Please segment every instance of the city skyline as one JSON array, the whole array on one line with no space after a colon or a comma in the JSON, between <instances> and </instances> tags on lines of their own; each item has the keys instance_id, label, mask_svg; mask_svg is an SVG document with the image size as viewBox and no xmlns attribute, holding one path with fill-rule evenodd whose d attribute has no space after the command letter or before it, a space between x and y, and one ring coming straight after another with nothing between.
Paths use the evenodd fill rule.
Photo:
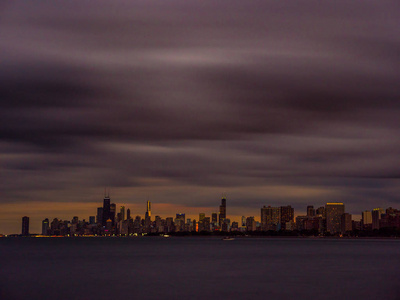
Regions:
<instances>
[{"instance_id":1,"label":"city skyline","mask_svg":"<svg viewBox=\"0 0 400 300\"><path fill-rule=\"evenodd\" d=\"M256 223L259 231L266 231L271 230L276 231L285 230L292 231L295 229L300 230L313 228L322 232L334 233L350 231L360 227L362 229L365 224L370 224L369 230L374 229L379 229L379 224L382 215L386 213L393 214L393 221L384 220L384 226L388 226L393 223L395 227L400 227L399 218L399 210L391 207L385 209L378 207L369 210L365 208L361 213L359 218L346 211L344 203L327 203L322 206L307 205L305 213L297 211L290 205L274 207L270 205L263 205L259 217L255 214L236 216L230 216L227 212L227 197L222 195L219 210L215 210L208 214L204 210L195 214L188 214L185 212L176 212L176 218L173 217L174 214L167 216L157 213L152 216L151 209L152 205L151 201L147 200L145 214L136 213L124 204L117 204L112 201L109 194L105 189L102 207L97 207L95 216L92 214L86 218L81 219L75 214L71 221L66 221L70 224L78 224L78 221L84 224L97 224L96 228L108 231L112 230L113 234L120 234L122 223L119 221L138 219L142 222L140 226L150 229L150 227L159 226L154 223L157 219L161 220L170 219L175 225L178 220L182 218L182 222L186 224L186 218L195 222L203 224L203 219L208 225L201 225L202 230L195 227L194 231L199 231L203 230L210 231L232 231L232 224L240 224L248 226L247 224L249 218L253 219L254 224L249 226L255 226L251 231L256 231ZM28 235L30 219L27 215L22 218L22 235ZM46 217L42 222L42 233L44 224L49 228L50 219ZM56 217L53 220L61 220L64 218ZM91 234L101 234L96 231ZM167 233L162 230L161 233Z\"/></svg>"},{"instance_id":2,"label":"city skyline","mask_svg":"<svg viewBox=\"0 0 400 300\"><path fill-rule=\"evenodd\" d=\"M90 216L95 216L98 208L98 203L92 203L86 207L86 212L78 212L75 208L80 206L60 202L57 208L52 207L52 208L41 211L36 208L33 211L25 210L26 213L22 213L16 218L11 221L12 226L6 227L0 227L0 234L14 234L20 231L21 223L19 219L26 215L30 217L30 228L34 228L34 232L39 232L41 227L40 223L43 219L48 218L50 214L56 218L69 220L76 216L82 219L88 220ZM199 213L204 213L211 218L212 213L217 213L219 217L219 206L201 207L193 207L189 210L184 206L178 207L169 205L168 203L159 203L154 201L150 201L152 206L154 207L153 212L160 217L171 217L178 213L184 213L187 218L198 219ZM229 208L229 210L235 212L228 214L230 221L240 222L243 215L250 216L254 216L257 221L260 221L259 210L262 206L271 205L270 203L265 203L255 209L249 209L238 213L236 209ZM115 200L110 197L111 201L116 202L117 206L117 210L121 206L131 209L131 215L136 216L136 215L145 216L147 206L146 202L140 203L121 203ZM302 209L295 209L294 217L307 214L305 207ZM357 220L361 219L361 211L357 211L353 214L353 219ZM57 213L48 213L45 211L54 211ZM276 201L274 205L280 205ZM319 205L325 205L322 201ZM67 205L67 209L62 206ZM372 210L376 206L369 208Z\"/></svg>"},{"instance_id":3,"label":"city skyline","mask_svg":"<svg viewBox=\"0 0 400 300\"><path fill-rule=\"evenodd\" d=\"M27 215L36 220L51 215L70 218L78 212L89 217L105 186L112 186L111 197L135 211L142 211L142 203L148 199L156 203L161 214L170 215L178 211L213 211L215 196L225 192L230 198L230 215L253 215L263 205L291 205L298 210L311 203L344 202L349 213L360 215L363 208L400 207L400 117L400 98L398 48L400 37L398 28L399 12L396 1L317 2L313 0L296 2L232 0L228 2L202 1L104 1L92 2L66 1L58 3L45 0L33 3L5 1L0 10L0 97L1 101L0 118L0 231L12 232L19 228L21 216Z\"/></svg>"}]
</instances>

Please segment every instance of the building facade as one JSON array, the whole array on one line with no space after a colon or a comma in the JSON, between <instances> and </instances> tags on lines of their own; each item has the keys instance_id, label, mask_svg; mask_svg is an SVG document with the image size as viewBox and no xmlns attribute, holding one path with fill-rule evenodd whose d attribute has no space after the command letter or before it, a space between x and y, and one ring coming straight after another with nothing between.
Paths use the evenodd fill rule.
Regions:
<instances>
[{"instance_id":1,"label":"building facade","mask_svg":"<svg viewBox=\"0 0 400 300\"><path fill-rule=\"evenodd\" d=\"M28 236L29 234L29 217L25 216L22 219L22 236Z\"/></svg>"},{"instance_id":2,"label":"building facade","mask_svg":"<svg viewBox=\"0 0 400 300\"><path fill-rule=\"evenodd\" d=\"M294 220L294 208L293 208L289 205L287 206L281 206L280 209L280 220L281 228L282 230L286 230L286 224L289 222L293 222Z\"/></svg>"},{"instance_id":3,"label":"building facade","mask_svg":"<svg viewBox=\"0 0 400 300\"><path fill-rule=\"evenodd\" d=\"M271 230L279 230L280 228L281 212L281 208L279 207L263 206L261 209L261 226L262 230L266 231Z\"/></svg>"},{"instance_id":4,"label":"building facade","mask_svg":"<svg viewBox=\"0 0 400 300\"><path fill-rule=\"evenodd\" d=\"M104 200L103 198L103 203L102 220L102 225L106 227L107 221L110 217L110 198L109 196L105 196Z\"/></svg>"},{"instance_id":5,"label":"building facade","mask_svg":"<svg viewBox=\"0 0 400 300\"><path fill-rule=\"evenodd\" d=\"M221 227L224 222L226 218L226 198L224 197L222 197L221 202L221 204L219 208L219 224Z\"/></svg>"},{"instance_id":6,"label":"building facade","mask_svg":"<svg viewBox=\"0 0 400 300\"><path fill-rule=\"evenodd\" d=\"M49 233L49 224L50 226L49 219L47 218L43 220L42 223L42 235L48 235Z\"/></svg>"},{"instance_id":7,"label":"building facade","mask_svg":"<svg viewBox=\"0 0 400 300\"><path fill-rule=\"evenodd\" d=\"M353 228L352 223L352 215L348 213L343 213L341 217L341 233L344 234L347 232L352 231Z\"/></svg>"},{"instance_id":8,"label":"building facade","mask_svg":"<svg viewBox=\"0 0 400 300\"><path fill-rule=\"evenodd\" d=\"M373 231L374 229L378 230L380 228L379 223L381 216L386 212L381 208L374 208L372 211L371 216L372 214L372 227Z\"/></svg>"},{"instance_id":9,"label":"building facade","mask_svg":"<svg viewBox=\"0 0 400 300\"><path fill-rule=\"evenodd\" d=\"M326 214L326 231L331 234L333 234L340 233L342 228L341 225L341 218L342 216L345 212L345 207L343 203L327 203L325 208Z\"/></svg>"}]
</instances>

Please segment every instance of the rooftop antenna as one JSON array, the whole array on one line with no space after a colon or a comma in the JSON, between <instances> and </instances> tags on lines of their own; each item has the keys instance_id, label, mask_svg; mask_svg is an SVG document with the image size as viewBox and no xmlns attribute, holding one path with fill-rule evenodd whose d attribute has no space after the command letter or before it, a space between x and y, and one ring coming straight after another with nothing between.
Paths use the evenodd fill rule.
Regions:
<instances>
[{"instance_id":1,"label":"rooftop antenna","mask_svg":"<svg viewBox=\"0 0 400 300\"><path fill-rule=\"evenodd\" d=\"M108 188L108 194L107 191L107 187L105 187L104 190L104 196L105 198L109 198L110 196L110 192Z\"/></svg>"}]
</instances>

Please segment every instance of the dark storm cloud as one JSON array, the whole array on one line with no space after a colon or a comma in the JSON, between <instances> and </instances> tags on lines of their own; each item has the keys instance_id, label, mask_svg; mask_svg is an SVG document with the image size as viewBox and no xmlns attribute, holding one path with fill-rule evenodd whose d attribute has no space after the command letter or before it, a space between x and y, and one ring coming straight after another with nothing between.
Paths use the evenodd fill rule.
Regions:
<instances>
[{"instance_id":1,"label":"dark storm cloud","mask_svg":"<svg viewBox=\"0 0 400 300\"><path fill-rule=\"evenodd\" d=\"M64 3L42 2L31 4L13 1L4 5L0 17L0 48L1 52L0 85L1 187L5 192L4 202L29 201L34 193L58 190L62 196L51 201L64 201L61 190L75 188L77 195L86 189L104 186L165 189L166 201L193 206L178 190L190 188L196 189L198 205L212 205L215 189L235 191L237 197L231 205L257 207L264 201L306 204L313 201L346 200L358 210L367 205L398 203L400 150L399 134L400 124L399 54L400 48L399 12L397 1L346 2L298 1L294 3L255 1L231 1L191 3L184 1L107 2L85 3L71 1Z\"/></svg>"}]
</instances>

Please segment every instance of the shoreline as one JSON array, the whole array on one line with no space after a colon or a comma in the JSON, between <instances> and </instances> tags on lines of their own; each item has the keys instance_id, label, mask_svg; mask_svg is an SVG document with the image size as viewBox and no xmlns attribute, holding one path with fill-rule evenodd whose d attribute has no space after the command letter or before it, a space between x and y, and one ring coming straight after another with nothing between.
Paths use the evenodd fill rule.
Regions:
<instances>
[{"instance_id":1,"label":"shoreline","mask_svg":"<svg viewBox=\"0 0 400 300\"><path fill-rule=\"evenodd\" d=\"M327 236L267 236L253 235L245 236L237 235L239 236L225 235L169 235L168 239L169 238L203 238L218 239L222 239L227 236L236 239L290 239L313 240L354 240L400 240L400 237L349 237ZM55 238L77 239L84 238L103 238L107 239L116 238L130 239L145 238L167 238L162 235L155 235L121 236L43 236L39 235L33 236L17 236L11 235L9 236L1 236L0 238L11 239L26 239Z\"/></svg>"}]
</instances>

